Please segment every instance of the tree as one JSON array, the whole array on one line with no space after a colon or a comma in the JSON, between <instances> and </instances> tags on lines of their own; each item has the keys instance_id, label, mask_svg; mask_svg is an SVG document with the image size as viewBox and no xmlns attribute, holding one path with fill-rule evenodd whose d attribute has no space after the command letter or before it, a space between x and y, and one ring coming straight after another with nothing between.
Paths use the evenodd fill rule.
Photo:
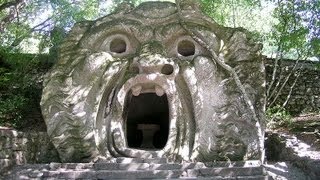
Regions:
<instances>
[{"instance_id":1,"label":"tree","mask_svg":"<svg viewBox=\"0 0 320 180\"><path fill-rule=\"evenodd\" d=\"M273 72L272 80L267 88L268 106L271 107L277 105L282 107L280 108L285 108L291 96L291 94L296 82L300 75L300 69L303 67L298 67L298 61L304 60L312 58L320 60L319 57L319 52L320 33L319 29L320 23L320 2L316 0L303 1L295 0L277 0L277 7L274 12L274 16L279 20L279 23L274 25L272 31L269 36L271 40L272 46L276 47L276 51L274 53L275 62ZM279 68L278 68L284 58L296 59L296 63L289 72L285 73ZM278 98L284 88L293 76L293 82L291 86L286 100L283 101L282 104L278 104Z\"/></svg>"},{"instance_id":2,"label":"tree","mask_svg":"<svg viewBox=\"0 0 320 180\"><path fill-rule=\"evenodd\" d=\"M275 54L277 44L286 42L280 50L285 50L292 58L296 52L290 47L306 47L300 45L306 41L304 34L308 34L308 48L299 48L302 49L309 49L313 57L319 57L319 25L319 1L315 0L304 1L296 0L219 0L201 0L204 11L218 22L226 26L237 27L244 27L255 33L257 39L265 44L264 52L270 55ZM62 28L68 31L73 24L78 21L95 19L110 12L111 9L123 2L127 2L135 5L148 0L104 0L100 1L96 0L87 0L83 1L73 0L50 0L42 1L10 0L3 0L0 4L0 30L3 34L0 38L0 43L4 46L12 48L17 47L26 39L30 38L34 38L42 40L42 48L50 46L50 33L55 27ZM267 16L266 7L276 7L272 16ZM270 34L270 28L273 22L273 30ZM295 27L295 34L290 28ZM292 22L296 25L292 27ZM287 30L287 34L283 33ZM289 42L291 37L292 42ZM281 41L278 39L282 37Z\"/></svg>"},{"instance_id":3,"label":"tree","mask_svg":"<svg viewBox=\"0 0 320 180\"><path fill-rule=\"evenodd\" d=\"M6 47L12 50L17 49L21 43L30 38L37 39L42 41L41 45L48 47L51 45L50 38L51 31L56 27L68 30L72 27L75 22L79 21L95 19L101 14L105 14L107 10L104 5L109 0L104 0L100 1L96 0L88 0L84 1L72 0L50 0L42 1L10 0L12 1L5 0L0 2L0 17L1 21L0 26L0 32L3 34L0 38L0 43L2 47Z\"/></svg>"},{"instance_id":4,"label":"tree","mask_svg":"<svg viewBox=\"0 0 320 180\"><path fill-rule=\"evenodd\" d=\"M242 27L252 23L250 22L253 21L253 16L249 16L254 10L262 6L260 0L216 0L212 1L208 0L202 0L202 4L204 12L216 20L217 22L226 26L233 27L237 27L241 26Z\"/></svg>"},{"instance_id":5,"label":"tree","mask_svg":"<svg viewBox=\"0 0 320 180\"><path fill-rule=\"evenodd\" d=\"M241 26L246 28L255 33L257 40L264 44L264 48L263 53L275 59L272 79L267 88L267 97L268 107L279 106L284 109L289 101L296 82L300 76L300 71L302 67L299 66L299 61L309 59L319 59L320 33L319 27L320 11L319 1L315 0L302 1L298 0L276 0L262 1L248 0L230 1L218 0L212 1L206 0L202 0L205 12L210 16L225 26L237 27ZM279 67L282 63L283 59L289 59L296 60L295 65L289 70L285 72ZM293 81L290 88L287 98L280 103L279 96L282 92L285 86L287 86L289 81ZM269 7L274 7L271 15L267 16L263 6L267 5ZM261 21L266 24L266 22L272 24L268 24L267 30L262 29L263 25L259 24ZM263 12L262 17L257 11Z\"/></svg>"}]
</instances>

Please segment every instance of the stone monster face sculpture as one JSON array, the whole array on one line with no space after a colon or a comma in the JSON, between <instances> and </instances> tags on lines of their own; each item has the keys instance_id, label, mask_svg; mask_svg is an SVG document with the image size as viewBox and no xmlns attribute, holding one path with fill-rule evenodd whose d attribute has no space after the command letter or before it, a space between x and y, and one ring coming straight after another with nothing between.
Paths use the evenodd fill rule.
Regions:
<instances>
[{"instance_id":1,"label":"stone monster face sculpture","mask_svg":"<svg viewBox=\"0 0 320 180\"><path fill-rule=\"evenodd\" d=\"M48 133L63 162L85 162L94 160L100 157L110 158L115 157L133 157L148 158L163 157L176 161L203 161L260 159L263 153L264 81L264 69L259 51L261 47L253 43L244 30L233 29L220 26L197 10L196 6L181 4L181 16L185 25L181 25L175 4L167 2L146 2L134 9L127 8L94 21L78 23L74 26L69 35L61 46L57 63L48 74L45 80L41 105ZM252 106L248 105L240 88L236 82L233 75L214 58L212 52L218 55L224 63L234 69L243 86ZM203 47L191 36L190 32L205 40L212 51Z\"/></svg>"}]
</instances>

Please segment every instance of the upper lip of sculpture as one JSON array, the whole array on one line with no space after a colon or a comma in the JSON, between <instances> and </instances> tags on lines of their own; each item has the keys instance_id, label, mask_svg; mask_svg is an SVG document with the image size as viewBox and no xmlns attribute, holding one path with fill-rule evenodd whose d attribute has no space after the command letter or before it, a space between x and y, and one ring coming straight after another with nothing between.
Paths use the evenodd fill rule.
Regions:
<instances>
[{"instance_id":1,"label":"upper lip of sculpture","mask_svg":"<svg viewBox=\"0 0 320 180\"><path fill-rule=\"evenodd\" d=\"M137 96L141 93L155 93L159 96L163 96L161 95L166 94L168 95L173 93L170 89L170 84L167 82L170 80L163 75L159 74L152 73L154 74L139 74L127 80L123 85L118 93L118 103L119 101L123 108L125 104L125 98L131 90L133 95Z\"/></svg>"},{"instance_id":2,"label":"upper lip of sculpture","mask_svg":"<svg viewBox=\"0 0 320 180\"><path fill-rule=\"evenodd\" d=\"M165 93L164 89L160 86L156 84L152 83L142 83L144 84L139 83L134 85L131 88L132 94L135 96L139 96L141 92L142 93L155 93L159 96L161 96Z\"/></svg>"},{"instance_id":3,"label":"upper lip of sculpture","mask_svg":"<svg viewBox=\"0 0 320 180\"><path fill-rule=\"evenodd\" d=\"M165 93L169 93L167 91L168 88L167 79L161 75L157 74L140 74L133 77L131 78L125 82L122 89L127 93L131 90L132 90L133 95L137 96L141 93L155 93L159 96L161 96Z\"/></svg>"}]
</instances>

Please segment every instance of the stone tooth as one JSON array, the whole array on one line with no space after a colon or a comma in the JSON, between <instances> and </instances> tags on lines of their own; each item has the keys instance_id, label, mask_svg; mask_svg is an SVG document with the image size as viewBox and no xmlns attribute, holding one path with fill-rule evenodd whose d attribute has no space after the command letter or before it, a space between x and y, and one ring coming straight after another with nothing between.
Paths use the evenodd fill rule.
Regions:
<instances>
[{"instance_id":1,"label":"stone tooth","mask_svg":"<svg viewBox=\"0 0 320 180\"><path fill-rule=\"evenodd\" d=\"M157 85L155 87L155 91L158 96L162 96L164 93L164 92L163 88Z\"/></svg>"},{"instance_id":2,"label":"stone tooth","mask_svg":"<svg viewBox=\"0 0 320 180\"><path fill-rule=\"evenodd\" d=\"M132 94L135 96L139 96L141 92L142 88L142 86L141 85L137 85L133 87L132 87L131 91L132 89Z\"/></svg>"}]
</instances>

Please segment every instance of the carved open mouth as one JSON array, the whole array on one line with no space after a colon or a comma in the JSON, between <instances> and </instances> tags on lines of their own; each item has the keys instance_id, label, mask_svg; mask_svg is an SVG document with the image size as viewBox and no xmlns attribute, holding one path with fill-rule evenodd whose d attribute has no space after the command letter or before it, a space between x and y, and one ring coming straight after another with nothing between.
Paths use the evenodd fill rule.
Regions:
<instances>
[{"instance_id":1,"label":"carved open mouth","mask_svg":"<svg viewBox=\"0 0 320 180\"><path fill-rule=\"evenodd\" d=\"M146 150L151 150L162 149L166 144L168 140L169 128L170 121L169 118L169 112L168 99L166 94L162 94L162 96L157 95L155 92L147 92L139 94L133 95L131 89L126 96L125 106L123 114L123 118L125 122L125 134L129 148L134 148Z\"/></svg>"}]
</instances>

